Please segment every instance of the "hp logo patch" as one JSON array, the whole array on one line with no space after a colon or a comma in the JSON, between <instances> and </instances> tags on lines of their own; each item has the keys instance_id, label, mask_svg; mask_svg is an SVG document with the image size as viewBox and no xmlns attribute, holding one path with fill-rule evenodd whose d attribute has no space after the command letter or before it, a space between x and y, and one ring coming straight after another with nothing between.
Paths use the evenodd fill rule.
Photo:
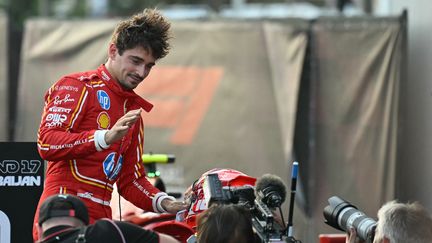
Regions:
<instances>
[{"instance_id":1,"label":"hp logo patch","mask_svg":"<svg viewBox=\"0 0 432 243\"><path fill-rule=\"evenodd\" d=\"M107 178L108 179L112 181L116 179L120 171L121 171L123 160L121 154L117 160L116 159L117 152L113 152L109 154L108 155L103 162L103 169L105 174Z\"/></svg>"},{"instance_id":2,"label":"hp logo patch","mask_svg":"<svg viewBox=\"0 0 432 243\"><path fill-rule=\"evenodd\" d=\"M103 90L98 90L97 92L97 96L100 106L105 110L109 110L110 108L110 99L107 93Z\"/></svg>"}]
</instances>

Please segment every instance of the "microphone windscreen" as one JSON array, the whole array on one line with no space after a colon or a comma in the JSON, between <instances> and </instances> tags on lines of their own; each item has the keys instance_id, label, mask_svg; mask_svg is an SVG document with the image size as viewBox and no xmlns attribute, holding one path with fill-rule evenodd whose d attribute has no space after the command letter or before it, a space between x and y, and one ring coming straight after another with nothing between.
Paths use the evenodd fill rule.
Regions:
<instances>
[{"instance_id":1,"label":"microphone windscreen","mask_svg":"<svg viewBox=\"0 0 432 243\"><path fill-rule=\"evenodd\" d=\"M258 178L258 179L255 185L255 193L257 198L260 198L260 192L262 193L264 189L269 190L266 188L272 188L273 191L275 191L281 196L282 202L284 202L286 197L286 187L284 183L281 178L275 175L269 174L264 174L262 177Z\"/></svg>"}]
</instances>

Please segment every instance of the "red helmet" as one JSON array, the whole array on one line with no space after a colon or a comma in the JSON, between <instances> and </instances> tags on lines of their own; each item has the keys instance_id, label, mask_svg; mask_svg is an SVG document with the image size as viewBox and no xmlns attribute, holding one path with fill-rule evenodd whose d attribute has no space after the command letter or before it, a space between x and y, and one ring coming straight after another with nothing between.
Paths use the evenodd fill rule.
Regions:
<instances>
[{"instance_id":1,"label":"red helmet","mask_svg":"<svg viewBox=\"0 0 432 243\"><path fill-rule=\"evenodd\" d=\"M181 218L183 218L185 223L187 224L195 230L196 230L196 216L207 209L207 205L206 201L204 197L203 184L207 175L210 174L217 174L221 182L223 187L227 186L231 188L235 187L250 186L255 186L256 178L247 175L239 171L232 169L222 169L216 168L208 171L203 174L192 186L192 194L193 200L191 205L189 211L185 211Z\"/></svg>"}]
</instances>

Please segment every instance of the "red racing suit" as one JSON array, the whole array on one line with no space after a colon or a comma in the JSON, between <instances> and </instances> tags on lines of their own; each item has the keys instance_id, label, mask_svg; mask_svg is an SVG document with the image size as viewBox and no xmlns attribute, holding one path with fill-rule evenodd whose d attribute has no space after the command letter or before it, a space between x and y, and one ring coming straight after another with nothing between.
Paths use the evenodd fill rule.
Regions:
<instances>
[{"instance_id":1,"label":"red racing suit","mask_svg":"<svg viewBox=\"0 0 432 243\"><path fill-rule=\"evenodd\" d=\"M132 91L124 90L103 65L96 70L68 75L63 77L48 90L45 96L45 104L38 133L38 150L42 158L48 161L45 184L34 219L34 223L38 222L39 207L48 196L59 193L76 195L84 201L89 210L90 223L101 218L111 218L110 201L114 183L117 183L119 193L130 202L147 211L165 212L159 203L168 196L151 185L146 178L141 157L143 151L144 127L142 117L133 125L122 139L108 146L103 139L106 131L112 127L127 111L142 108L149 113L153 106ZM35 225L33 231L33 237L37 240L37 233Z\"/></svg>"}]
</instances>

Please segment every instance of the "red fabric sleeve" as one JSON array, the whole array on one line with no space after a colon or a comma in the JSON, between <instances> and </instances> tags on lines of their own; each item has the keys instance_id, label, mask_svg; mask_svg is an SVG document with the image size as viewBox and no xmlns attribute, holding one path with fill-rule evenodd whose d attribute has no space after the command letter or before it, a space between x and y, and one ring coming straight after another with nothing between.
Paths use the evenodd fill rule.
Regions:
<instances>
[{"instance_id":1,"label":"red fabric sleeve","mask_svg":"<svg viewBox=\"0 0 432 243\"><path fill-rule=\"evenodd\" d=\"M38 151L43 159L51 161L55 161L83 157L92 153L96 152L96 147L94 143L94 134L95 130L84 130L81 132L76 132L80 122L85 115L89 92L86 87L84 82L70 78L63 78L51 87L47 92L45 96L45 104L38 133Z\"/></svg>"},{"instance_id":2,"label":"red fabric sleeve","mask_svg":"<svg viewBox=\"0 0 432 243\"><path fill-rule=\"evenodd\" d=\"M139 120L134 127L131 143L125 154L124 163L120 177L117 183L120 195L121 195L136 206L147 211L154 211L153 199L154 195L161 192L151 184L146 178L146 176L142 161L144 133L142 119Z\"/></svg>"}]
</instances>

